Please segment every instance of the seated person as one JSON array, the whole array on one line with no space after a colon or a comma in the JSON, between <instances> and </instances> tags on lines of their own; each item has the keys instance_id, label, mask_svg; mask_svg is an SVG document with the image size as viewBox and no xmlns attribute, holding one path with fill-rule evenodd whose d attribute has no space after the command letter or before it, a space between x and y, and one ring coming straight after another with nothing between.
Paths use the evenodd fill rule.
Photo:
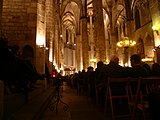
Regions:
<instances>
[{"instance_id":1,"label":"seated person","mask_svg":"<svg viewBox=\"0 0 160 120\"><path fill-rule=\"evenodd\" d=\"M143 67L141 63L141 59L139 55L137 54L135 54L130 57L131 65L133 67L130 67L126 68L126 72L128 75L128 77L136 77L134 78L139 77L147 77L148 75L148 74L147 70Z\"/></svg>"},{"instance_id":2,"label":"seated person","mask_svg":"<svg viewBox=\"0 0 160 120\"><path fill-rule=\"evenodd\" d=\"M119 58L115 55L114 54L111 58L111 59L108 65L107 66L106 64L105 71L107 75L107 77L125 77L126 75L125 76L125 71L124 67L120 66L119 63Z\"/></svg>"},{"instance_id":3,"label":"seated person","mask_svg":"<svg viewBox=\"0 0 160 120\"><path fill-rule=\"evenodd\" d=\"M152 70L151 68L152 71L152 75L155 76L160 76L160 64L158 63L154 63L152 66Z\"/></svg>"}]
</instances>

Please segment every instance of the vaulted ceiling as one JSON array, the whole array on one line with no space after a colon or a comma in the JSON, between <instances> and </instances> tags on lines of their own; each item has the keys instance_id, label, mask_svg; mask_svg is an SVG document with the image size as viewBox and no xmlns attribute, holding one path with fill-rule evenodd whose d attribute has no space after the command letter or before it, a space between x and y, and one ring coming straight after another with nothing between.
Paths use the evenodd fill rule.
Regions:
<instances>
[{"instance_id":1,"label":"vaulted ceiling","mask_svg":"<svg viewBox=\"0 0 160 120\"><path fill-rule=\"evenodd\" d=\"M72 31L73 32L77 32L75 31L79 30L79 22L82 12L84 8L83 9L82 4L84 4L85 0L63 0L61 4L61 13L62 23L65 28ZM117 22L119 20L124 19L125 13L124 5L123 1L125 0L118 0L117 6L114 11L118 13L114 15L116 16L111 16L115 18L116 18L114 22ZM106 14L107 14L109 19L110 19L110 16L108 14L109 12L113 11L112 4L113 4L113 0L102 0L103 9L105 13ZM87 0L86 6L87 10L87 12L93 7L92 0Z\"/></svg>"}]
</instances>

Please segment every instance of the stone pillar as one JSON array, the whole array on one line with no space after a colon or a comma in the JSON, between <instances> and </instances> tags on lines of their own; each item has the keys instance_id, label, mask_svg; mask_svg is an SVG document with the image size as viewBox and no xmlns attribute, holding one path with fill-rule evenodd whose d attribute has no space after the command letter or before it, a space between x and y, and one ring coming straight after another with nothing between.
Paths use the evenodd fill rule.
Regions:
<instances>
[{"instance_id":1,"label":"stone pillar","mask_svg":"<svg viewBox=\"0 0 160 120\"><path fill-rule=\"evenodd\" d=\"M90 61L90 66L94 67L95 69L96 65L95 63L96 63L95 55L95 51L94 50L95 46L93 34L93 21L92 23L93 19L93 9L90 9L88 13L90 19L89 28L89 34L90 32L89 37L89 41L90 49L90 53L89 57L90 55L89 63Z\"/></svg>"},{"instance_id":2,"label":"stone pillar","mask_svg":"<svg viewBox=\"0 0 160 120\"><path fill-rule=\"evenodd\" d=\"M82 70L81 65L82 67L82 46L81 35L76 35L76 65L77 71L81 71Z\"/></svg>"},{"instance_id":3,"label":"stone pillar","mask_svg":"<svg viewBox=\"0 0 160 120\"><path fill-rule=\"evenodd\" d=\"M51 74L52 71L53 62L52 64L53 61L53 48L54 50L53 46L54 34L54 30L55 18L53 17L55 17L54 13L55 15L54 11L55 7L53 6L55 3L55 1L53 0L46 0L46 29L47 27L46 32L46 45L49 49L48 50L48 57L49 61L45 61L48 62L48 67Z\"/></svg>"},{"instance_id":4,"label":"stone pillar","mask_svg":"<svg viewBox=\"0 0 160 120\"><path fill-rule=\"evenodd\" d=\"M160 23L160 19L159 21L160 17L159 18L160 14L160 1L158 0L151 0L149 1L149 5L152 21L152 25L156 27L156 30L152 31L154 32L154 45L155 43L154 47L156 48L155 51L156 49L155 53L154 57L156 58L154 58L156 62L160 63L160 55L158 54L160 54L159 50L160 42L160 25L159 27Z\"/></svg>"},{"instance_id":5,"label":"stone pillar","mask_svg":"<svg viewBox=\"0 0 160 120\"><path fill-rule=\"evenodd\" d=\"M37 28L36 35L36 66L38 69L37 68L38 72L38 73L43 74L45 74L45 58L46 42L46 19L45 8L45 4L44 0L42 1L38 1L39 4L37 4L37 13L40 13L38 14L37 15L37 24L36 28L37 26L36 30Z\"/></svg>"},{"instance_id":6,"label":"stone pillar","mask_svg":"<svg viewBox=\"0 0 160 120\"><path fill-rule=\"evenodd\" d=\"M134 21L132 20L128 20L126 23L127 32L127 36L129 39L130 40L135 40L134 37L134 33L133 35L134 31L133 27L134 25ZM127 53L126 57L126 61L125 64L126 62L129 67L130 63L130 56L135 53L135 49L136 50L134 46L132 47L130 47L126 48L126 55Z\"/></svg>"},{"instance_id":7,"label":"stone pillar","mask_svg":"<svg viewBox=\"0 0 160 120\"><path fill-rule=\"evenodd\" d=\"M3 116L3 111L4 97L4 85L2 80L0 80L0 120L2 120Z\"/></svg>"},{"instance_id":8,"label":"stone pillar","mask_svg":"<svg viewBox=\"0 0 160 120\"><path fill-rule=\"evenodd\" d=\"M55 28L55 33L54 46L54 58L53 62L54 60L53 64L54 64L57 70L58 67L58 60L59 56L58 51L59 53L58 48L58 37L59 39L58 32L58 25L56 23Z\"/></svg>"},{"instance_id":9,"label":"stone pillar","mask_svg":"<svg viewBox=\"0 0 160 120\"><path fill-rule=\"evenodd\" d=\"M81 28L82 42L82 53L83 65L83 69L85 69L86 70L89 65L89 52L88 54L89 50L89 44L88 40L87 27L87 1L86 0L82 0L82 15L80 19L81 24Z\"/></svg>"},{"instance_id":10,"label":"stone pillar","mask_svg":"<svg viewBox=\"0 0 160 120\"><path fill-rule=\"evenodd\" d=\"M83 69L87 69L87 68L89 65L89 53L88 55L89 47L88 41L87 28L87 18L85 17L81 17L81 26L82 40L82 49L83 63Z\"/></svg>"},{"instance_id":11,"label":"stone pillar","mask_svg":"<svg viewBox=\"0 0 160 120\"><path fill-rule=\"evenodd\" d=\"M117 45L116 47L116 38L117 40L115 33L113 31L111 34L110 47L111 45L110 56L111 57L113 55L117 54L116 49Z\"/></svg>"},{"instance_id":12,"label":"stone pillar","mask_svg":"<svg viewBox=\"0 0 160 120\"><path fill-rule=\"evenodd\" d=\"M96 31L94 31L96 51L96 56L98 61L102 61L105 62L106 60L106 50L105 41L104 26L103 13L102 0L93 0L93 7L94 23L95 28L94 30Z\"/></svg>"}]
</instances>

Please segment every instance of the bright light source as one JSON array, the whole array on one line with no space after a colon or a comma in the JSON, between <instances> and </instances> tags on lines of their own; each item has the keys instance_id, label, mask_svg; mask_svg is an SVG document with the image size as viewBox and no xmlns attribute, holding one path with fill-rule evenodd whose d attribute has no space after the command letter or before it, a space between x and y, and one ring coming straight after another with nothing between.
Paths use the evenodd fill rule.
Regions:
<instances>
[{"instance_id":1,"label":"bright light source","mask_svg":"<svg viewBox=\"0 0 160 120\"><path fill-rule=\"evenodd\" d=\"M135 41L131 40L130 41L128 37L126 37L121 41L117 42L117 46L120 47L131 47L135 45L137 43Z\"/></svg>"}]
</instances>

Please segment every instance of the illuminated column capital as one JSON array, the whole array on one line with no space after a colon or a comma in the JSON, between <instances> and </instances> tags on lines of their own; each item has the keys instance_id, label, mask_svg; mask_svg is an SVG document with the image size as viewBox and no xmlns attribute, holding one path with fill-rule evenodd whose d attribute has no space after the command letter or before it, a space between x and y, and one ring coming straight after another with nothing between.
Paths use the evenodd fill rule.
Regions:
<instances>
[{"instance_id":1,"label":"illuminated column capital","mask_svg":"<svg viewBox=\"0 0 160 120\"><path fill-rule=\"evenodd\" d=\"M88 16L93 16L93 8L89 8L87 12L88 14Z\"/></svg>"}]
</instances>

